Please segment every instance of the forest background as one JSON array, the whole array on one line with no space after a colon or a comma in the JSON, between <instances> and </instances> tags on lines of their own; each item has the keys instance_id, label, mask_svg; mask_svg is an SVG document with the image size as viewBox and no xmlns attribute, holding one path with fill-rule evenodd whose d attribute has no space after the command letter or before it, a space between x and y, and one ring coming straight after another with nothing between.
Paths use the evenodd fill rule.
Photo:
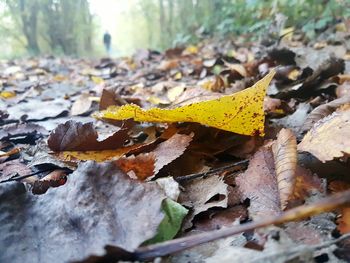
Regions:
<instances>
[{"instance_id":1,"label":"forest background","mask_svg":"<svg viewBox=\"0 0 350 263\"><path fill-rule=\"evenodd\" d=\"M300 31L306 39L312 39L338 20L350 17L350 5L348 1L340 0L270 0L264 1L252 0L99 0L0 0L0 38L1 58L14 58L32 55L65 55L77 57L99 57L105 55L102 43L102 36L107 29L112 35L112 56L130 55L138 48L148 48L161 51L174 46L193 44L210 37L230 37L255 41L270 33L271 23L276 20L276 15L283 16L283 28ZM278 38L280 31L276 36L271 36Z\"/></svg>"}]
</instances>

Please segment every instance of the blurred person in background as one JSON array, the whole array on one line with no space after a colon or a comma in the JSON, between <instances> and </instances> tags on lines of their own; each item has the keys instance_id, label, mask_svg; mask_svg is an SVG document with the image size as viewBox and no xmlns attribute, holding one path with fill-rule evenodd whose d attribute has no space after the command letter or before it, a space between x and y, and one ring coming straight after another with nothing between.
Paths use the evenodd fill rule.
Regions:
<instances>
[{"instance_id":1,"label":"blurred person in background","mask_svg":"<svg viewBox=\"0 0 350 263\"><path fill-rule=\"evenodd\" d=\"M104 34L103 38L103 42L106 49L107 54L110 55L111 47L111 36L109 32L107 30Z\"/></svg>"}]
</instances>

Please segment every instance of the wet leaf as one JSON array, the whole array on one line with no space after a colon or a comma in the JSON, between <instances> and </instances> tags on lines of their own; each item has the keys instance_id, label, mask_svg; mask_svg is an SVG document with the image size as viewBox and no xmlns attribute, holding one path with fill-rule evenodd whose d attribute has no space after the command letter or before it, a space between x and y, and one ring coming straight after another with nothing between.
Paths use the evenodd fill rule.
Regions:
<instances>
[{"instance_id":1,"label":"wet leaf","mask_svg":"<svg viewBox=\"0 0 350 263\"><path fill-rule=\"evenodd\" d=\"M137 121L160 122L195 122L225 130L245 135L263 134L264 126L264 121L263 102L267 88L274 74L274 70L264 78L258 82L252 87L232 95L222 97L216 100L206 101L185 106L173 109L161 109L155 108L148 110L144 110L134 104L125 105L119 108L110 108L95 115L100 118L121 120L132 118Z\"/></svg>"}]
</instances>

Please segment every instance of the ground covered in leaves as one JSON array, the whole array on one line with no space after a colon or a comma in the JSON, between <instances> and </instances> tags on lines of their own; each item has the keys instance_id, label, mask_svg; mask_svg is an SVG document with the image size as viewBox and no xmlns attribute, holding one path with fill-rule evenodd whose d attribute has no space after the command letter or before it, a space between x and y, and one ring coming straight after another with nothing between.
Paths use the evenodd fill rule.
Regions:
<instances>
[{"instance_id":1,"label":"ground covered in leaves","mask_svg":"<svg viewBox=\"0 0 350 263\"><path fill-rule=\"evenodd\" d=\"M282 42L268 47L255 44L239 44L232 41L205 41L198 45L166 50L165 54L143 49L130 58L90 60L48 57L0 62L0 234L0 262L115 262L119 260L152 260L160 256L161 262L237 262L318 262L348 262L350 258L350 167L348 159L350 152L350 49L345 41L303 44L297 41Z\"/></svg>"}]
</instances>

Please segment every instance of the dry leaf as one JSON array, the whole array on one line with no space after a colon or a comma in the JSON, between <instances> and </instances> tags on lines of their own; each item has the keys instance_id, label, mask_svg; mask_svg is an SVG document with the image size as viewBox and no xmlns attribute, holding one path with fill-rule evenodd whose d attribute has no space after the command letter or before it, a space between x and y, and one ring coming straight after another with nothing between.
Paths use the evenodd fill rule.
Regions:
<instances>
[{"instance_id":1,"label":"dry leaf","mask_svg":"<svg viewBox=\"0 0 350 263\"><path fill-rule=\"evenodd\" d=\"M144 180L151 177L159 172L162 168L170 163L182 155L189 145L192 139L193 135L176 134L167 140L161 143L151 152L147 154L140 154L136 156L132 156L125 158L121 158L116 161L117 165L125 172L133 171L140 180Z\"/></svg>"},{"instance_id":2,"label":"dry leaf","mask_svg":"<svg viewBox=\"0 0 350 263\"><path fill-rule=\"evenodd\" d=\"M305 151L311 153L321 161L324 162L332 160L335 158L339 158L344 156L346 154L350 154L350 110L346 111L336 112L329 116L324 118L316 123L313 127L304 137L302 141L298 146L298 151Z\"/></svg>"},{"instance_id":3,"label":"dry leaf","mask_svg":"<svg viewBox=\"0 0 350 263\"><path fill-rule=\"evenodd\" d=\"M133 104L125 105L119 108L115 107L110 107L109 109L96 114L96 117L100 118L122 120L132 118L137 121L160 122L197 122L206 125L229 131L245 135L253 135L258 134L263 135L264 131L264 119L263 102L268 85L276 72L272 71L252 87L228 96L224 96L216 100L205 101L184 106L173 109L162 109L156 108L144 110Z\"/></svg>"},{"instance_id":4,"label":"dry leaf","mask_svg":"<svg viewBox=\"0 0 350 263\"><path fill-rule=\"evenodd\" d=\"M253 156L251 159L247 170L236 178L236 183L242 195L242 201L247 198L250 198L249 214L253 219L262 218L266 216L277 215L281 213L281 204L277 181L275 174L274 158L270 147L261 147Z\"/></svg>"},{"instance_id":5,"label":"dry leaf","mask_svg":"<svg viewBox=\"0 0 350 263\"><path fill-rule=\"evenodd\" d=\"M206 211L210 208L217 207L227 207L228 201L228 185L224 182L222 177L214 175L207 178L203 178L197 179L187 182L182 185L185 189L183 193L181 193L179 198L179 202L186 207L193 208L186 218L186 222L184 225L184 229L188 228L192 226L192 219L198 214L202 212Z\"/></svg>"},{"instance_id":6,"label":"dry leaf","mask_svg":"<svg viewBox=\"0 0 350 263\"><path fill-rule=\"evenodd\" d=\"M80 95L74 102L71 109L71 114L72 116L79 115L86 113L89 111L92 104L92 100L90 100L90 96L88 93L84 93Z\"/></svg>"},{"instance_id":7,"label":"dry leaf","mask_svg":"<svg viewBox=\"0 0 350 263\"><path fill-rule=\"evenodd\" d=\"M166 165L170 163L182 155L192 140L193 136L193 134L189 135L181 134L176 134L164 142L159 144L153 152L154 153L156 158L155 169L155 174L156 174Z\"/></svg>"},{"instance_id":8,"label":"dry leaf","mask_svg":"<svg viewBox=\"0 0 350 263\"><path fill-rule=\"evenodd\" d=\"M324 104L321 105L317 107L309 114L302 127L301 126L301 131L306 131L310 130L315 123L321 119L329 115L334 112L337 108L345 104L349 104L350 102L350 96L345 96L338 99L336 99L328 103Z\"/></svg>"},{"instance_id":9,"label":"dry leaf","mask_svg":"<svg viewBox=\"0 0 350 263\"><path fill-rule=\"evenodd\" d=\"M79 122L71 121L67 121L66 123L58 125L56 129L51 133L48 139L48 145L51 150L56 151L78 151L101 150L116 149L124 145L125 141L129 138L127 129L121 129L117 131L112 135L102 141L98 141L98 134L94 128L92 123L83 124Z\"/></svg>"},{"instance_id":10,"label":"dry leaf","mask_svg":"<svg viewBox=\"0 0 350 263\"><path fill-rule=\"evenodd\" d=\"M137 157L133 156L120 158L117 160L115 162L120 169L126 173L133 171L139 180L144 180L154 175L155 161L155 155L153 154L140 154L136 156Z\"/></svg>"},{"instance_id":11,"label":"dry leaf","mask_svg":"<svg viewBox=\"0 0 350 263\"><path fill-rule=\"evenodd\" d=\"M297 155L297 149L296 138L292 131L287 129L282 129L278 134L276 142L273 143L272 149L274 157L275 167L279 193L280 201L282 210L284 210L286 206L289 199L293 193L295 185L296 179Z\"/></svg>"},{"instance_id":12,"label":"dry leaf","mask_svg":"<svg viewBox=\"0 0 350 263\"><path fill-rule=\"evenodd\" d=\"M350 233L350 205L346 206L344 206L340 211L340 217L337 218L338 229L342 235L343 234ZM332 181L329 185L329 189L333 192L341 192L350 189L350 183L342 181L336 180L338 181Z\"/></svg>"}]
</instances>

